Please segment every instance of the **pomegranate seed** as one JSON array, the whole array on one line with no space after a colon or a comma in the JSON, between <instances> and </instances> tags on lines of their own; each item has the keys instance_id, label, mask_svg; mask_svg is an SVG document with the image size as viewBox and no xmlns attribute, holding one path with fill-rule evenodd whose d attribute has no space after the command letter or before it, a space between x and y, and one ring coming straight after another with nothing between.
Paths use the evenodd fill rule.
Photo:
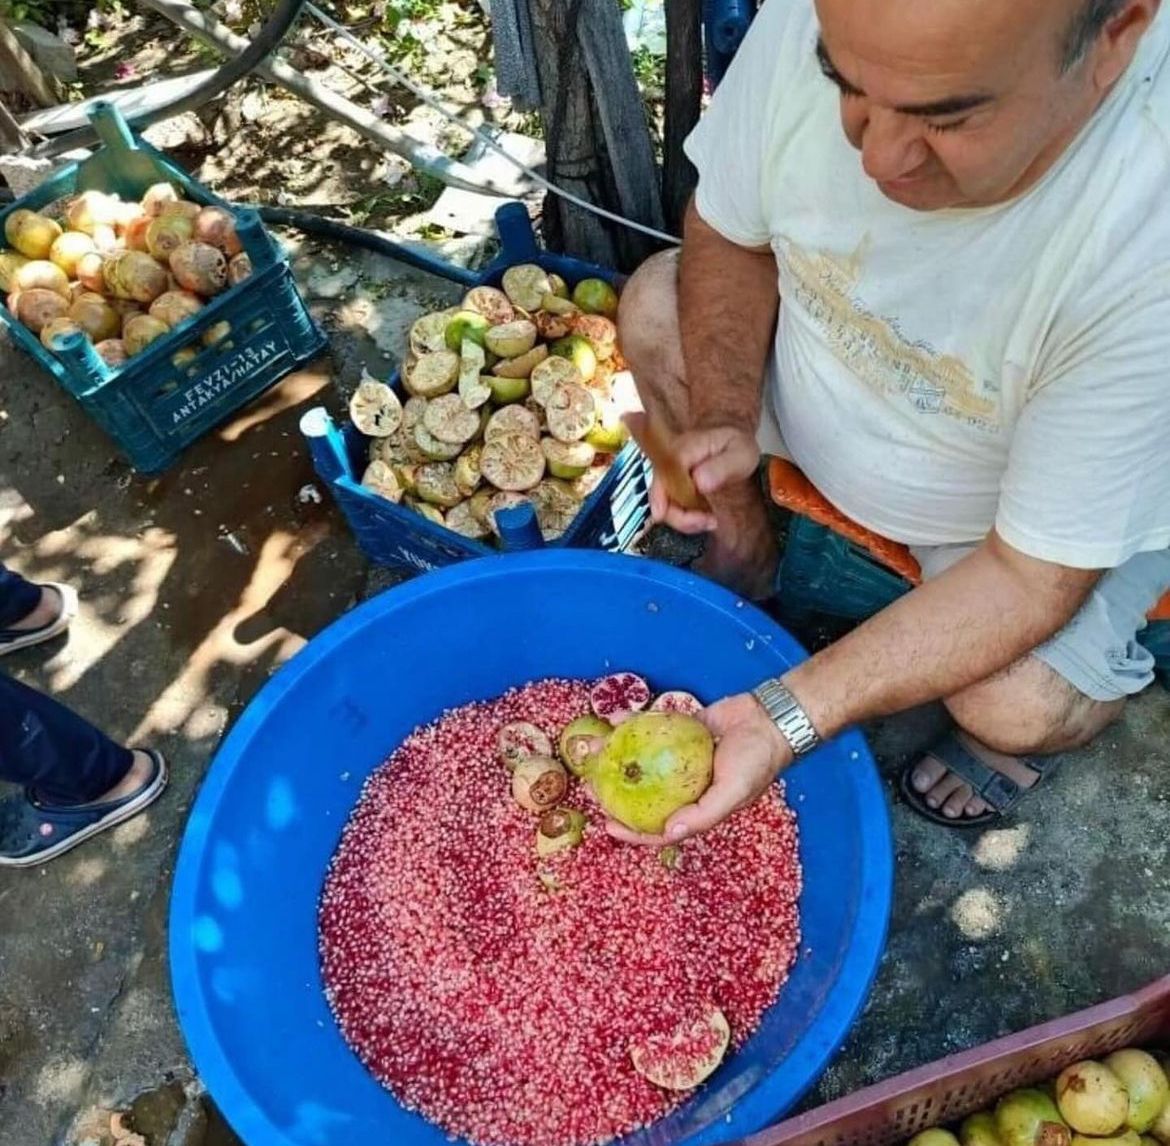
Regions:
<instances>
[{"instance_id":1,"label":"pomegranate seed","mask_svg":"<svg viewBox=\"0 0 1170 1146\"><path fill-rule=\"evenodd\" d=\"M637 1044L676 1037L680 1022L715 1006L728 1018L734 1048L748 1039L786 979L800 946L797 902L801 885L796 821L779 788L703 837L683 844L681 865L668 869L654 850L621 845L604 833L603 816L584 783L570 776L565 801L588 818L582 845L541 859L535 849L538 818L511 798L511 775L498 756L497 735L507 723L526 720L553 735L590 708L590 682L547 680L513 690L498 699L454 710L413 733L366 782L329 869L319 911L320 949L327 996L346 1042L402 1105L480 1146L590 1146L647 1125L687 1099L687 1093L663 1090L635 1072L629 1051Z\"/></svg>"}]
</instances>

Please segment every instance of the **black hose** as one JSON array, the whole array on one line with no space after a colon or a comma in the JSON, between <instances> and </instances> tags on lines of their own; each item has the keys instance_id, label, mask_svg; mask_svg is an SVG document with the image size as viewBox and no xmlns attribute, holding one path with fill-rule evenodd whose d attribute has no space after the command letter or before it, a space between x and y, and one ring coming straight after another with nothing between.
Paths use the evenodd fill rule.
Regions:
<instances>
[{"instance_id":1,"label":"black hose","mask_svg":"<svg viewBox=\"0 0 1170 1146\"><path fill-rule=\"evenodd\" d=\"M299 17L306 0L279 0L268 20L243 52L227 61L193 91L162 106L138 115L128 121L131 127L139 132L151 124L198 108L209 102L248 74L276 48ZM92 147L99 141L93 127L87 126L47 140L30 150L34 157L52 157L70 150Z\"/></svg>"},{"instance_id":2,"label":"black hose","mask_svg":"<svg viewBox=\"0 0 1170 1146\"><path fill-rule=\"evenodd\" d=\"M455 266L371 231L353 226L307 211L279 207L255 206L263 221L270 224L292 227L310 234L331 240L365 248L384 255L428 273L440 276L473 287L479 280L479 273Z\"/></svg>"}]
</instances>

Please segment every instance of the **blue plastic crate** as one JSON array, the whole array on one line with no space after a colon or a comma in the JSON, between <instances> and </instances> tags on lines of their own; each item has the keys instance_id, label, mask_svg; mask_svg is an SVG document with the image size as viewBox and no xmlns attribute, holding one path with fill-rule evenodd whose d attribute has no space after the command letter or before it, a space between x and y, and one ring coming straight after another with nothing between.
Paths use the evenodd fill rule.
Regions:
<instances>
[{"instance_id":1,"label":"blue plastic crate","mask_svg":"<svg viewBox=\"0 0 1170 1146\"><path fill-rule=\"evenodd\" d=\"M410 509L393 504L359 484L367 463L369 440L351 425L339 430L322 408L310 410L301 423L318 473L331 490L364 554L376 564L426 571L468 558L498 554L499 549L438 526ZM551 545L625 551L639 534L649 515L650 464L631 441L617 454L604 478L587 500L563 536ZM435 270L467 285L499 285L504 269L518 263L533 262L564 277L570 285L587 276L617 281L616 273L588 263L543 251L538 247L525 209L518 204L507 204L495 216L503 252L481 276L436 264ZM524 506L497 514L503 549L515 550L543 546L531 507ZM389 382L405 398L397 372Z\"/></svg>"},{"instance_id":2,"label":"blue plastic crate","mask_svg":"<svg viewBox=\"0 0 1170 1146\"><path fill-rule=\"evenodd\" d=\"M311 318L298 292L282 248L265 231L256 212L237 209L212 194L149 145L135 138L114 107L98 104L91 116L105 143L92 158L69 166L0 213L0 235L7 215L22 207L42 212L88 188L119 194L128 201L137 200L152 182L171 182L190 200L222 207L237 215L239 238L253 265L253 276L209 301L205 307L117 369L106 365L86 338L77 334L60 339L58 353L46 351L37 337L1 307L0 316L15 342L53 375L117 444L136 471L154 473L170 465L185 447L325 348L327 339ZM111 178L95 160L113 158L123 172L142 167L138 179ZM202 334L224 320L230 323L232 333L210 347L202 346ZM174 363L176 352L189 347L197 352L188 362Z\"/></svg>"}]
</instances>

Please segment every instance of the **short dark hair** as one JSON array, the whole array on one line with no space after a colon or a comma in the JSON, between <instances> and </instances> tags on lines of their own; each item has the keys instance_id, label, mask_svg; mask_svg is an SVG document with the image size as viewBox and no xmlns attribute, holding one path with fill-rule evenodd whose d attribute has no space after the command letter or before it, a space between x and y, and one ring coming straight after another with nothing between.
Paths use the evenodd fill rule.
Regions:
<instances>
[{"instance_id":1,"label":"short dark hair","mask_svg":"<svg viewBox=\"0 0 1170 1146\"><path fill-rule=\"evenodd\" d=\"M1082 60L1107 23L1121 11L1127 0L1080 0L1078 10L1065 35L1062 57L1062 69L1066 71Z\"/></svg>"}]
</instances>

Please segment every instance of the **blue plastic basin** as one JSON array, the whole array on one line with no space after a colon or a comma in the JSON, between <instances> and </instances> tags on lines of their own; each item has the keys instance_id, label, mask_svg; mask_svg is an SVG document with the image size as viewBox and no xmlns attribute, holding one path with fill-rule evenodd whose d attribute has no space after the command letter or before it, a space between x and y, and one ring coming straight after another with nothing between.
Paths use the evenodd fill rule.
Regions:
<instances>
[{"instance_id":1,"label":"blue plastic basin","mask_svg":"<svg viewBox=\"0 0 1170 1146\"><path fill-rule=\"evenodd\" d=\"M443 1132L400 1108L344 1044L325 1002L317 957L316 908L323 875L364 779L413 728L450 706L497 695L511 685L546 676L592 677L617 668L639 670L656 686L688 688L707 700L746 689L804 658L800 646L765 615L706 581L649 560L585 551L540 551L473 561L432 573L368 601L325 630L274 676L239 719L209 771L187 826L173 888L170 953L178 1016L197 1069L223 1113L249 1146L443 1146ZM667 1119L623 1140L623 1146L711 1146L753 1131L778 1117L817 1079L860 1011L882 953L891 899L892 851L883 791L863 738L849 733L788 773L789 799L799 815L805 884L801 907L804 942L791 978L750 1043L726 1061L697 1096Z\"/></svg>"}]
</instances>

